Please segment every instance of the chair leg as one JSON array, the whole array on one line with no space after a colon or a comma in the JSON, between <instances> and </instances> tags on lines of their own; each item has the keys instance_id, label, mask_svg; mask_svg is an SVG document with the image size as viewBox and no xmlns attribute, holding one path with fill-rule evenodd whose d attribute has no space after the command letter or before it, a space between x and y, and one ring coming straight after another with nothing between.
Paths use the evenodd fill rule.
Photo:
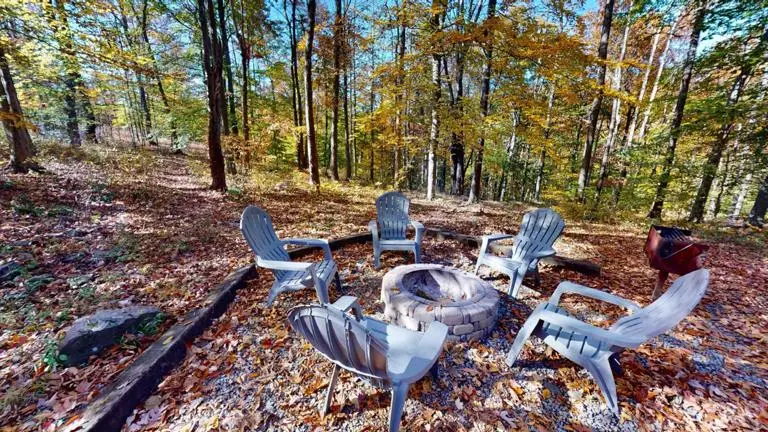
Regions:
<instances>
[{"instance_id":1,"label":"chair leg","mask_svg":"<svg viewBox=\"0 0 768 432\"><path fill-rule=\"evenodd\" d=\"M339 272L337 271L335 274L335 279L337 290L338 290L340 294L342 290L342 285Z\"/></svg>"},{"instance_id":2,"label":"chair leg","mask_svg":"<svg viewBox=\"0 0 768 432\"><path fill-rule=\"evenodd\" d=\"M277 287L273 286L270 290L268 296L267 303L267 307L271 307L276 298L281 292Z\"/></svg>"},{"instance_id":3,"label":"chair leg","mask_svg":"<svg viewBox=\"0 0 768 432\"><path fill-rule=\"evenodd\" d=\"M415 259L415 263L418 264L421 262L421 258L420 245L416 244L414 250Z\"/></svg>"},{"instance_id":4,"label":"chair leg","mask_svg":"<svg viewBox=\"0 0 768 432\"><path fill-rule=\"evenodd\" d=\"M320 413L322 417L330 412L331 402L333 397L333 393L337 382L340 369L338 365L334 364L334 366L331 378L328 387L324 403Z\"/></svg>"},{"instance_id":5,"label":"chair leg","mask_svg":"<svg viewBox=\"0 0 768 432\"><path fill-rule=\"evenodd\" d=\"M379 270L380 268L380 255L381 251L377 250L374 250L374 266L376 270Z\"/></svg>"},{"instance_id":6,"label":"chair leg","mask_svg":"<svg viewBox=\"0 0 768 432\"><path fill-rule=\"evenodd\" d=\"M397 432L399 429L404 405L407 398L409 386L407 383L398 383L392 387L392 398L389 417L389 432Z\"/></svg>"},{"instance_id":7,"label":"chair leg","mask_svg":"<svg viewBox=\"0 0 768 432\"><path fill-rule=\"evenodd\" d=\"M440 363L436 362L435 363L431 368L429 373L430 373L431 378L434 383L437 383L439 376L439 372L438 374L439 368L439 364Z\"/></svg>"},{"instance_id":8,"label":"chair leg","mask_svg":"<svg viewBox=\"0 0 768 432\"><path fill-rule=\"evenodd\" d=\"M330 303L328 291L328 287L323 280L319 280L318 284L315 287L316 293L321 304L325 304Z\"/></svg>"},{"instance_id":9,"label":"chair leg","mask_svg":"<svg viewBox=\"0 0 768 432\"><path fill-rule=\"evenodd\" d=\"M518 270L514 274L510 279L510 283L508 293L512 298L517 298L525 276L525 271Z\"/></svg>"},{"instance_id":10,"label":"chair leg","mask_svg":"<svg viewBox=\"0 0 768 432\"><path fill-rule=\"evenodd\" d=\"M510 367L514 364L522 350L526 341L530 338L539 322L537 315L537 311L534 311L519 330L512 347L507 354L506 362Z\"/></svg>"},{"instance_id":11,"label":"chair leg","mask_svg":"<svg viewBox=\"0 0 768 432\"><path fill-rule=\"evenodd\" d=\"M602 360L593 362L591 361L583 365L590 373L599 386L602 392L608 406L613 413L618 416L619 414L619 409L616 390L616 386L608 356Z\"/></svg>"},{"instance_id":12,"label":"chair leg","mask_svg":"<svg viewBox=\"0 0 768 432\"><path fill-rule=\"evenodd\" d=\"M616 352L610 356L608 360L612 371L615 376L620 376L620 377L624 375L623 369L620 362L620 353Z\"/></svg>"},{"instance_id":13,"label":"chair leg","mask_svg":"<svg viewBox=\"0 0 768 432\"><path fill-rule=\"evenodd\" d=\"M474 273L476 276L478 273L479 269L482 264L482 260L481 257L478 257L475 268Z\"/></svg>"},{"instance_id":14,"label":"chair leg","mask_svg":"<svg viewBox=\"0 0 768 432\"><path fill-rule=\"evenodd\" d=\"M535 285L536 287L540 286L541 281L540 276L538 269L538 267L537 266L534 273L535 279Z\"/></svg>"}]
</instances>

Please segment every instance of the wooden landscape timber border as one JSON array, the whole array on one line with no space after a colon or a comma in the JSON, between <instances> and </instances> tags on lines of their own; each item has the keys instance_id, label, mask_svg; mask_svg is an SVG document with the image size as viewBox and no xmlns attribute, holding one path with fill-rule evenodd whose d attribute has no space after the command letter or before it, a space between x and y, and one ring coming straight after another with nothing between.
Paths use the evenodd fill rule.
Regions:
<instances>
[{"instance_id":1,"label":"wooden landscape timber border","mask_svg":"<svg viewBox=\"0 0 768 432\"><path fill-rule=\"evenodd\" d=\"M120 374L115 382L106 386L94 400L80 413L70 418L66 425L62 430L66 432L87 432L120 431L133 410L146 400L169 373L185 359L187 346L229 308L229 304L235 299L236 291L244 286L246 282L256 277L256 269L254 265L249 265L231 272L221 284L217 286L207 298L203 306L188 313L176 324L167 331L124 370ZM543 265L561 267L592 275L601 275L601 267L591 262L560 257L541 259ZM440 240L455 240L472 247L480 247L481 238L453 232L427 228L426 234ZM342 237L329 241L330 249L335 250L348 245L368 243L372 240L369 231ZM307 255L317 250L318 248L306 246L289 250L289 255L292 259ZM496 253L508 251L509 246L490 245L491 250Z\"/></svg>"}]
</instances>

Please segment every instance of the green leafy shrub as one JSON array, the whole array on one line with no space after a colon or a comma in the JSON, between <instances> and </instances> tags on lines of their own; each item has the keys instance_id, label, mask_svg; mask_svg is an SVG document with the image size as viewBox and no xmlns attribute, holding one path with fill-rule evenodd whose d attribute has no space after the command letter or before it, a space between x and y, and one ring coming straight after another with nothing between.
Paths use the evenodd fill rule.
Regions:
<instances>
[{"instance_id":1,"label":"green leafy shrub","mask_svg":"<svg viewBox=\"0 0 768 432\"><path fill-rule=\"evenodd\" d=\"M45 365L45 368L47 372L54 371L59 367L63 366L66 362L68 357L64 354L60 354L56 341L52 339L48 339L45 344L42 361Z\"/></svg>"},{"instance_id":2,"label":"green leafy shrub","mask_svg":"<svg viewBox=\"0 0 768 432\"><path fill-rule=\"evenodd\" d=\"M38 206L24 195L19 195L16 199L11 202L11 206L15 213L20 216L27 215L38 217L42 216L46 212L43 208Z\"/></svg>"}]
</instances>

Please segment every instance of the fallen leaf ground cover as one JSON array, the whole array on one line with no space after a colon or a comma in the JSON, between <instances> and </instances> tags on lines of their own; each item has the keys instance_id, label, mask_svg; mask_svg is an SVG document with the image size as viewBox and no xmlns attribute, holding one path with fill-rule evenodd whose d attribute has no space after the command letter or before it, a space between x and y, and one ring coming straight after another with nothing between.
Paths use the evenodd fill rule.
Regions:
<instances>
[{"instance_id":1,"label":"fallen leaf ground cover","mask_svg":"<svg viewBox=\"0 0 768 432\"><path fill-rule=\"evenodd\" d=\"M179 156L143 150L88 148L76 155L51 147L45 165L50 174L39 176L6 176L0 189L0 263L16 262L21 268L15 278L1 283L0 424L5 430L52 430L91 399L179 316L196 306L228 272L253 260L238 230L239 215L246 204L255 203L270 211L280 237L336 237L362 231L375 215L373 201L381 189L341 183L325 185L318 194L303 187L303 179L280 171L242 175L224 195L205 189L204 163L197 154ZM603 430L760 430L768 421L766 344L768 263L764 249L726 240L713 245L704 263L713 271L709 292L694 313L672 332L620 357L626 374L616 379L623 416L616 420L606 409L598 388L586 373L533 340L512 369L502 361L519 327L536 304L549 296L561 280L570 280L611 292L647 305L655 276L642 253L645 229L628 223L611 225L572 223L567 219L566 232L556 246L561 255L593 261L603 267L603 275L594 278L559 268L543 268L541 286L525 289L517 301L502 294L502 312L495 331L483 341L452 345L441 358L438 381L423 380L412 388L406 407L404 430L491 430L510 428L578 430L593 428ZM190 347L186 360L128 420L125 430L379 430L386 424L389 394L343 372L331 415L321 419L317 412L332 366L287 328L284 315L291 306L315 301L312 290L280 296L272 309L264 306L272 275L262 270L241 292L228 311ZM130 338L83 367L57 367L53 342L74 319L99 309L134 303L155 304L167 314L166 322L153 333ZM514 231L526 206L490 203L468 206L448 197L430 203L414 196L411 213L425 225L470 234ZM349 246L333 253L342 271L343 291L331 290L333 298L345 293L359 297L368 313L381 317L380 282L387 269L412 261L398 253L385 253L380 271L373 270L370 244ZM423 260L471 270L478 251L457 243L426 239ZM569 297L565 303L576 315L604 326L621 314L620 310L583 298ZM489 275L500 290L506 291L506 278Z\"/></svg>"}]
</instances>

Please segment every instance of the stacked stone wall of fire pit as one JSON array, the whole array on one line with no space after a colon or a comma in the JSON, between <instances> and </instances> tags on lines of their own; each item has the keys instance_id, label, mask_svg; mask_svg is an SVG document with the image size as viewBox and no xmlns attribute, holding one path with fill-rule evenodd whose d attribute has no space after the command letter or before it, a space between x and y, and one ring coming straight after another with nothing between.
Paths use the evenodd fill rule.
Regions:
<instances>
[{"instance_id":1,"label":"stacked stone wall of fire pit","mask_svg":"<svg viewBox=\"0 0 768 432\"><path fill-rule=\"evenodd\" d=\"M382 281L382 300L385 305L385 316L393 323L412 330L425 331L431 322L436 320L448 325L450 342L478 339L488 335L494 326L498 316L499 294L491 285L471 274L455 269L438 265L424 264L417 264L398 267L387 273Z\"/></svg>"}]
</instances>

